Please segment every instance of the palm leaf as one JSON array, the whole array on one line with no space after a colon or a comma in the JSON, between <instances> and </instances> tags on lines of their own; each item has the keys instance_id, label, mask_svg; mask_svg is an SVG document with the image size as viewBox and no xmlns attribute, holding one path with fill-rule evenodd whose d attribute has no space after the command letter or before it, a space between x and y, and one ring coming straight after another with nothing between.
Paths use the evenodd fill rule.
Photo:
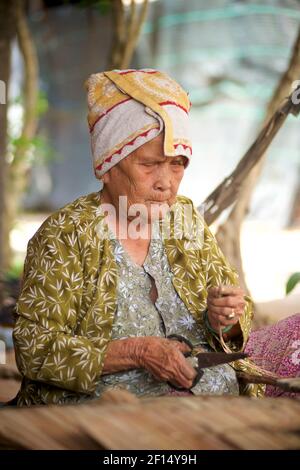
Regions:
<instances>
[{"instance_id":1,"label":"palm leaf","mask_svg":"<svg viewBox=\"0 0 300 470\"><path fill-rule=\"evenodd\" d=\"M286 285L286 294L288 295L295 287L300 281L300 272L295 272L297 273L293 273L289 278Z\"/></svg>"}]
</instances>

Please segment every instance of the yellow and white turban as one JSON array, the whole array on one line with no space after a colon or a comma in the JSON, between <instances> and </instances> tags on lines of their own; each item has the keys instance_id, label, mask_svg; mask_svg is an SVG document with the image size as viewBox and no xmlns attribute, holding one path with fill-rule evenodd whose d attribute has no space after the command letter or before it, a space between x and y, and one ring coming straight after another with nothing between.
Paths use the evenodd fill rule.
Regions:
<instances>
[{"instance_id":1,"label":"yellow and white turban","mask_svg":"<svg viewBox=\"0 0 300 470\"><path fill-rule=\"evenodd\" d=\"M130 69L128 70L115 70L91 75L86 83L88 98L88 120L91 136L91 144L95 174L98 179L117 163L143 144L151 140L164 131L164 152L166 156L174 156L183 155L190 159L192 152L191 143L188 136L188 116L190 108L190 102L187 94L177 83L164 73L151 69L136 70Z\"/></svg>"}]
</instances>

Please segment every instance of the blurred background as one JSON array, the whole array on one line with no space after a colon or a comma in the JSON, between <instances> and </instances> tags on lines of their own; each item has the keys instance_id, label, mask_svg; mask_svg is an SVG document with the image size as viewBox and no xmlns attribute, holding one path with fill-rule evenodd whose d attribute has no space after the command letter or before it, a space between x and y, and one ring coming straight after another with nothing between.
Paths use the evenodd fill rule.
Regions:
<instances>
[{"instance_id":1,"label":"blurred background","mask_svg":"<svg viewBox=\"0 0 300 470\"><path fill-rule=\"evenodd\" d=\"M236 166L257 135L264 121L289 94L293 82L300 79L300 0L209 0L90 0L66 1L34 0L5 2L0 0L1 125L0 136L1 153L0 169L1 273L1 335L9 342L13 309L18 292L27 243L46 217L52 212L80 196L99 189L99 183L93 175L89 136L86 117L87 112L84 82L90 74L113 68L158 68L170 74L189 92L191 101L191 130L193 145L193 156L179 191L200 205ZM239 270L242 281L254 300L258 317L264 323L273 322L283 317L300 311L300 118L289 116L261 161L259 171L249 179L248 187L239 196L245 204L236 221L232 206L225 208L220 217L211 224L226 255Z\"/></svg>"}]
</instances>

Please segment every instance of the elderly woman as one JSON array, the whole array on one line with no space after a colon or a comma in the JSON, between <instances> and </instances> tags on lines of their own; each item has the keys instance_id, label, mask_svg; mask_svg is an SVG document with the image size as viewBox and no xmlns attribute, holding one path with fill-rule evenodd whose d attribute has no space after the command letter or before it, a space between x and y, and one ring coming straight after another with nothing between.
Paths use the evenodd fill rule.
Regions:
<instances>
[{"instance_id":1,"label":"elderly woman","mask_svg":"<svg viewBox=\"0 0 300 470\"><path fill-rule=\"evenodd\" d=\"M223 256L206 224L189 199L176 195L192 152L187 130L190 102L184 90L166 75L152 69L106 72L92 75L87 82L90 130L95 174L103 183L102 191L81 197L49 217L29 242L24 272L23 288L17 306L17 319L14 334L17 364L24 377L17 400L19 405L77 402L98 397L108 388L122 387L138 395L170 395L178 385L194 394L239 394L240 390L236 374L237 370L255 371L255 365L248 360L213 367L206 370L200 381L194 383L196 373L192 364L183 354L191 349L186 343L170 339L170 335L182 335L194 347L207 351L222 349L236 351L243 349L248 341L252 315L251 301L238 286L238 276ZM263 395L263 386L252 385L245 391L253 395Z\"/></svg>"}]
</instances>

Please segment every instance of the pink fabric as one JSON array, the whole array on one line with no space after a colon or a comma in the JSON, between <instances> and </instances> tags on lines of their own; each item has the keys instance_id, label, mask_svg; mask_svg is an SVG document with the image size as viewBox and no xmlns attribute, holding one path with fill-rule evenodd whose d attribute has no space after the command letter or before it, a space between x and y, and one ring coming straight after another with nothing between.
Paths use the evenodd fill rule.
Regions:
<instances>
[{"instance_id":1,"label":"pink fabric","mask_svg":"<svg viewBox=\"0 0 300 470\"><path fill-rule=\"evenodd\" d=\"M248 341L245 350L251 357L256 364L267 370L275 373L279 376L286 377L300 377L300 313L282 320L276 324L265 327L251 333ZM282 391L276 387L267 385L266 390L266 396L270 396L274 397L283 396L295 397L300 398L300 393L291 393Z\"/></svg>"}]
</instances>

